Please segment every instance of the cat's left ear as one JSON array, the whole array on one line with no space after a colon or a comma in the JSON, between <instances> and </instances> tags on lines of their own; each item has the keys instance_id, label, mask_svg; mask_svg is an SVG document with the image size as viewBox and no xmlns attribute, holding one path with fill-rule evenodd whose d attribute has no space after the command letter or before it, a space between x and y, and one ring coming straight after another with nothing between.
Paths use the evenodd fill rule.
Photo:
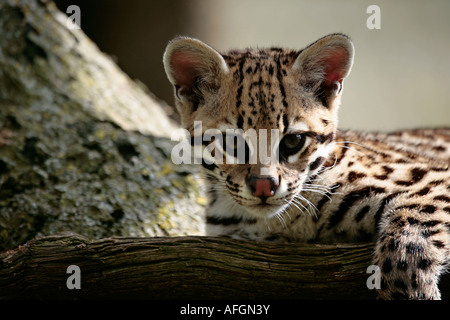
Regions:
<instances>
[{"instance_id":1,"label":"cat's left ear","mask_svg":"<svg viewBox=\"0 0 450 320\"><path fill-rule=\"evenodd\" d=\"M217 89L220 84L221 77L228 72L228 67L223 57L214 49L199 40L185 37L180 37L171 41L168 45L164 54L163 62L165 70L169 80L175 88L175 97L180 100L185 99L189 101L202 99L202 95L205 91Z\"/></svg>"},{"instance_id":2,"label":"cat's left ear","mask_svg":"<svg viewBox=\"0 0 450 320\"><path fill-rule=\"evenodd\" d=\"M353 64L354 50L353 44L349 37L343 34L331 34L318 40L300 52L293 65L292 70L299 73L301 85L313 91L324 106L329 107L332 105L336 97L340 96L343 86L343 81L349 74Z\"/></svg>"}]
</instances>

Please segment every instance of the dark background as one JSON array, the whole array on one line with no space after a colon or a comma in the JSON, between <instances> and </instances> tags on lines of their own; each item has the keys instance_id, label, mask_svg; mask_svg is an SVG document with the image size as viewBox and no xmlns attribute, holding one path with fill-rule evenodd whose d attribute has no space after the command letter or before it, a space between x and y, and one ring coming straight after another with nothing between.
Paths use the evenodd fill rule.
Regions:
<instances>
[{"instance_id":1,"label":"dark background","mask_svg":"<svg viewBox=\"0 0 450 320\"><path fill-rule=\"evenodd\" d=\"M185 29L189 22L185 12L190 1L170 0L161 1L123 0L56 0L56 4L64 14L70 5L79 5L81 12L81 28L97 45L102 51L112 56L118 64L131 78L140 80L158 97L166 101L169 105L173 105L172 88L165 75L162 60L165 47L170 39L178 35L186 34Z\"/></svg>"}]
</instances>

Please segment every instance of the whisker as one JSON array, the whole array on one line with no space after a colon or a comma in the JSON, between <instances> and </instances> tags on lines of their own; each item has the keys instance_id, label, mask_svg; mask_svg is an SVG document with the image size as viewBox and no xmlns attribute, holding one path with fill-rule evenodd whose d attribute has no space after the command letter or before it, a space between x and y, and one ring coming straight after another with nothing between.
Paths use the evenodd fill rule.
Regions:
<instances>
[{"instance_id":1,"label":"whisker","mask_svg":"<svg viewBox=\"0 0 450 320\"><path fill-rule=\"evenodd\" d=\"M304 186L304 188L311 188L323 191L328 192L330 188L328 187L327 186L314 184L306 183Z\"/></svg>"},{"instance_id":2,"label":"whisker","mask_svg":"<svg viewBox=\"0 0 450 320\"><path fill-rule=\"evenodd\" d=\"M311 214L303 204L299 203L297 199L293 198L291 201L291 204L295 206L303 215L306 215L305 210L309 212L308 213L310 216ZM302 209L298 206L300 205L303 209Z\"/></svg>"},{"instance_id":3,"label":"whisker","mask_svg":"<svg viewBox=\"0 0 450 320\"><path fill-rule=\"evenodd\" d=\"M291 200L294 201L301 206L307 211L310 216L314 216L313 215L317 218L317 214L318 210L317 207L313 204L307 199L302 196L303 195L298 194ZM304 201L310 208L310 209L301 203L301 201Z\"/></svg>"},{"instance_id":4,"label":"whisker","mask_svg":"<svg viewBox=\"0 0 450 320\"><path fill-rule=\"evenodd\" d=\"M328 195L329 192L315 189L304 188L302 191L308 192L312 192L320 194L324 196L330 197Z\"/></svg>"},{"instance_id":5,"label":"whisker","mask_svg":"<svg viewBox=\"0 0 450 320\"><path fill-rule=\"evenodd\" d=\"M365 153L359 150L357 150L353 148L346 146L340 146L340 144L353 144L359 146L359 147L367 149L365 146L355 142L349 141L339 141L334 143L339 147L348 149L362 154L365 155Z\"/></svg>"},{"instance_id":6,"label":"whisker","mask_svg":"<svg viewBox=\"0 0 450 320\"><path fill-rule=\"evenodd\" d=\"M355 149L347 146L340 146L338 147L343 148L354 151L363 155L365 155L365 153L361 151Z\"/></svg>"},{"instance_id":7,"label":"whisker","mask_svg":"<svg viewBox=\"0 0 450 320\"><path fill-rule=\"evenodd\" d=\"M282 214L282 212L277 212L275 215L275 216L280 222L283 226L285 228L287 228L287 226Z\"/></svg>"},{"instance_id":8,"label":"whisker","mask_svg":"<svg viewBox=\"0 0 450 320\"><path fill-rule=\"evenodd\" d=\"M335 144L353 144L359 146L363 148L367 148L363 145L352 141L347 140L349 141L336 141Z\"/></svg>"},{"instance_id":9,"label":"whisker","mask_svg":"<svg viewBox=\"0 0 450 320\"><path fill-rule=\"evenodd\" d=\"M293 200L289 202L288 200L288 205L289 207L294 206L304 215L306 215L306 212L305 214L304 210L301 209L294 200L296 199L294 198L295 199L291 199Z\"/></svg>"}]
</instances>

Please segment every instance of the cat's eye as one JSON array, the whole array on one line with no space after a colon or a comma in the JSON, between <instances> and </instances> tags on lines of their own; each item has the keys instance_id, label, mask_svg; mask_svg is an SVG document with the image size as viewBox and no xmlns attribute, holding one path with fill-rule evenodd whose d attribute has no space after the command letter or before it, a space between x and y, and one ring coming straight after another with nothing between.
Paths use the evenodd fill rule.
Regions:
<instances>
[{"instance_id":1,"label":"cat's eye","mask_svg":"<svg viewBox=\"0 0 450 320\"><path fill-rule=\"evenodd\" d=\"M301 150L305 143L305 136L301 134L289 134L285 136L284 136L280 143L279 151L281 156L285 158L290 157L288 156L292 155Z\"/></svg>"}]
</instances>

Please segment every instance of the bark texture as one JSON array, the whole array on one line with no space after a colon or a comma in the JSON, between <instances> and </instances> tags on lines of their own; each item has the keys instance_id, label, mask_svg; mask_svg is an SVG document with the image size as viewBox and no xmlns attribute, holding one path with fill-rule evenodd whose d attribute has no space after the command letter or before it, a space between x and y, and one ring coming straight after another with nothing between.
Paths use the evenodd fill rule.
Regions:
<instances>
[{"instance_id":1,"label":"bark texture","mask_svg":"<svg viewBox=\"0 0 450 320\"><path fill-rule=\"evenodd\" d=\"M100 238L110 236L173 236L202 234L203 226L202 212L206 201L199 186L201 182L194 168L186 168L174 165L170 156L173 143L168 137L177 126L162 111L163 104L155 98L140 84L131 80L79 30L67 29L67 16L58 11L52 2L32 0L0 0L0 250L10 249L35 237L65 231L72 231L91 238Z\"/></svg>"},{"instance_id":2,"label":"bark texture","mask_svg":"<svg viewBox=\"0 0 450 320\"><path fill-rule=\"evenodd\" d=\"M68 298L91 299L113 298L124 299L350 299L370 299L375 297L376 292L367 288L366 281L369 276L365 271L370 264L372 244L319 245L262 243L209 237L139 238L112 238L93 240L74 234L62 234L34 240L16 249L0 255L0 298L32 298L51 299ZM68 290L66 282L73 272L67 273L69 265L77 265L80 269L81 289Z\"/></svg>"}]
</instances>

